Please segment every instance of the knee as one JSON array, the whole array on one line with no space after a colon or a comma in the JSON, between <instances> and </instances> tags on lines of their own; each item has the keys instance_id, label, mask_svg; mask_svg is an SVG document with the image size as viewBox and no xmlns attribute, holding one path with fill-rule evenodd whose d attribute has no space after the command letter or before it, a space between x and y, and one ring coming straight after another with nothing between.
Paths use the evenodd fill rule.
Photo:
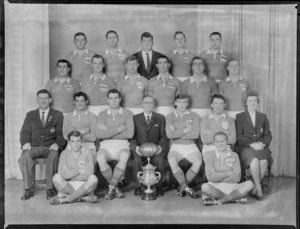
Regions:
<instances>
[{"instance_id":1,"label":"knee","mask_svg":"<svg viewBox=\"0 0 300 229\"><path fill-rule=\"evenodd\" d=\"M104 153L100 151L99 151L96 159L99 165L104 164L102 163L106 162L106 158Z\"/></svg>"},{"instance_id":2,"label":"knee","mask_svg":"<svg viewBox=\"0 0 300 229\"><path fill-rule=\"evenodd\" d=\"M269 165L268 164L268 161L264 159L262 160L260 160L260 164L264 165L265 166Z\"/></svg>"},{"instance_id":3,"label":"knee","mask_svg":"<svg viewBox=\"0 0 300 229\"><path fill-rule=\"evenodd\" d=\"M192 162L192 166L194 171L197 172L199 171L202 163L202 160L200 159L198 159Z\"/></svg>"},{"instance_id":4,"label":"knee","mask_svg":"<svg viewBox=\"0 0 300 229\"><path fill-rule=\"evenodd\" d=\"M120 155L120 159L122 160L126 160L127 161L128 160L130 156L130 152L127 150L121 150Z\"/></svg>"},{"instance_id":5,"label":"knee","mask_svg":"<svg viewBox=\"0 0 300 229\"><path fill-rule=\"evenodd\" d=\"M88 179L88 181L92 184L97 184L98 182L98 178L94 175L90 175Z\"/></svg>"},{"instance_id":6,"label":"knee","mask_svg":"<svg viewBox=\"0 0 300 229\"><path fill-rule=\"evenodd\" d=\"M201 189L203 193L204 192L208 193L210 189L208 184L206 183L205 183L201 185Z\"/></svg>"},{"instance_id":7,"label":"knee","mask_svg":"<svg viewBox=\"0 0 300 229\"><path fill-rule=\"evenodd\" d=\"M250 164L251 165L258 165L260 163L259 160L260 159L254 158L253 159Z\"/></svg>"},{"instance_id":8,"label":"knee","mask_svg":"<svg viewBox=\"0 0 300 229\"><path fill-rule=\"evenodd\" d=\"M175 164L177 164L177 160L175 156L170 152L168 155L168 161L170 165L171 166Z\"/></svg>"},{"instance_id":9,"label":"knee","mask_svg":"<svg viewBox=\"0 0 300 229\"><path fill-rule=\"evenodd\" d=\"M247 180L246 182L245 180L245 185L247 189L248 190L252 190L254 188L254 184L251 180Z\"/></svg>"},{"instance_id":10,"label":"knee","mask_svg":"<svg viewBox=\"0 0 300 229\"><path fill-rule=\"evenodd\" d=\"M33 159L30 157L29 150L23 150L21 155L19 159L19 163L20 163L27 160L28 159Z\"/></svg>"},{"instance_id":11,"label":"knee","mask_svg":"<svg viewBox=\"0 0 300 229\"><path fill-rule=\"evenodd\" d=\"M64 180L61 176L61 175L57 173L53 176L52 181L55 183L59 183L63 180Z\"/></svg>"}]
</instances>

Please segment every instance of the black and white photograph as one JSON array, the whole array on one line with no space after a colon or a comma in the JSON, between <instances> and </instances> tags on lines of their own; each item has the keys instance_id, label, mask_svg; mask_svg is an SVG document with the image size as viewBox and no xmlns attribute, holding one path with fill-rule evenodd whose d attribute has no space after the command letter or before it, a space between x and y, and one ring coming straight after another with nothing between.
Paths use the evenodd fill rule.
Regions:
<instances>
[{"instance_id":1,"label":"black and white photograph","mask_svg":"<svg viewBox=\"0 0 300 229\"><path fill-rule=\"evenodd\" d=\"M297 3L231 4L104 4L28 3L4 1L4 56L5 62L4 103L4 226L15 225L121 225L125 224L136 225L177 224L192 225L258 225L297 226L296 209L299 203L296 197L298 182L296 137L297 131L297 19Z\"/></svg>"}]
</instances>

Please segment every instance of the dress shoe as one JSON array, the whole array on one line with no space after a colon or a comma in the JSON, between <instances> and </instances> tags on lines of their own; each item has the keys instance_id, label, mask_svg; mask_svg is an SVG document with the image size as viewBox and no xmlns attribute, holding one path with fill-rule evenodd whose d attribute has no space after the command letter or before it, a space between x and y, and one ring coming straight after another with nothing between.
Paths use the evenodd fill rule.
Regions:
<instances>
[{"instance_id":1,"label":"dress shoe","mask_svg":"<svg viewBox=\"0 0 300 229\"><path fill-rule=\"evenodd\" d=\"M29 189L25 189L25 191L22 197L21 196L21 200L26 200L34 196L34 191Z\"/></svg>"},{"instance_id":2,"label":"dress shoe","mask_svg":"<svg viewBox=\"0 0 300 229\"><path fill-rule=\"evenodd\" d=\"M48 189L46 195L46 199L49 200L50 198L55 196L56 194L56 192L52 189Z\"/></svg>"},{"instance_id":3,"label":"dress shoe","mask_svg":"<svg viewBox=\"0 0 300 229\"><path fill-rule=\"evenodd\" d=\"M137 196L142 196L143 193L141 187L137 187L136 189L135 187L134 195Z\"/></svg>"},{"instance_id":4,"label":"dress shoe","mask_svg":"<svg viewBox=\"0 0 300 229\"><path fill-rule=\"evenodd\" d=\"M239 199L233 200L237 203L242 204L247 204L247 198L244 197Z\"/></svg>"},{"instance_id":5,"label":"dress shoe","mask_svg":"<svg viewBox=\"0 0 300 229\"><path fill-rule=\"evenodd\" d=\"M185 189L181 188L183 187L178 187L177 190L176 195L180 197L182 197L186 196L186 192Z\"/></svg>"},{"instance_id":6,"label":"dress shoe","mask_svg":"<svg viewBox=\"0 0 300 229\"><path fill-rule=\"evenodd\" d=\"M96 195L91 195L93 196L88 195L86 196L81 197L81 199L79 199L83 202L90 203L96 203L98 198L97 197Z\"/></svg>"},{"instance_id":7,"label":"dress shoe","mask_svg":"<svg viewBox=\"0 0 300 229\"><path fill-rule=\"evenodd\" d=\"M156 190L156 196L158 197L162 197L164 194L163 190L161 189L163 188L157 187Z\"/></svg>"},{"instance_id":8,"label":"dress shoe","mask_svg":"<svg viewBox=\"0 0 300 229\"><path fill-rule=\"evenodd\" d=\"M249 193L250 197L260 201L263 200L263 196L259 196L255 194L251 193L250 194Z\"/></svg>"}]
</instances>

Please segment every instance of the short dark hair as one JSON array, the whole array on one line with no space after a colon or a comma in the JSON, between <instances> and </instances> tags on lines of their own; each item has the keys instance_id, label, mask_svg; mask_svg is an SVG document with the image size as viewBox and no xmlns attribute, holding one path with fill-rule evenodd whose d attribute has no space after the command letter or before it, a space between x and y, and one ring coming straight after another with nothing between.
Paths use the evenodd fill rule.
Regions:
<instances>
[{"instance_id":1,"label":"short dark hair","mask_svg":"<svg viewBox=\"0 0 300 229\"><path fill-rule=\"evenodd\" d=\"M211 105L213 103L214 99L222 99L224 102L225 104L226 101L224 97L225 96L223 96L219 94L214 94L211 99Z\"/></svg>"},{"instance_id":2,"label":"short dark hair","mask_svg":"<svg viewBox=\"0 0 300 229\"><path fill-rule=\"evenodd\" d=\"M211 37L211 36L215 35L219 35L222 40L222 36L220 32L212 32L209 37L210 39Z\"/></svg>"},{"instance_id":3,"label":"short dark hair","mask_svg":"<svg viewBox=\"0 0 300 229\"><path fill-rule=\"evenodd\" d=\"M68 132L70 133L68 135L68 139L69 141L72 136L76 137L80 137L82 140L82 136L80 132L75 130L75 131Z\"/></svg>"},{"instance_id":4,"label":"short dark hair","mask_svg":"<svg viewBox=\"0 0 300 229\"><path fill-rule=\"evenodd\" d=\"M109 30L106 34L105 38L106 36L106 40L107 38L109 33L113 33L116 34L116 35L118 39L118 33L117 32L113 30Z\"/></svg>"},{"instance_id":5,"label":"short dark hair","mask_svg":"<svg viewBox=\"0 0 300 229\"><path fill-rule=\"evenodd\" d=\"M147 38L151 38L153 42L153 35L149 32L144 32L143 34L142 32L141 39L142 41L143 37Z\"/></svg>"},{"instance_id":6,"label":"short dark hair","mask_svg":"<svg viewBox=\"0 0 300 229\"><path fill-rule=\"evenodd\" d=\"M135 62L136 60L138 64L139 62L139 58L138 60L137 56L133 55L131 55L127 57L125 63L127 63L135 60Z\"/></svg>"},{"instance_id":7,"label":"short dark hair","mask_svg":"<svg viewBox=\"0 0 300 229\"><path fill-rule=\"evenodd\" d=\"M195 60L202 60L204 66L205 66L205 62L204 61L201 57L197 56L194 56L191 61L191 66L192 66Z\"/></svg>"},{"instance_id":8,"label":"short dark hair","mask_svg":"<svg viewBox=\"0 0 300 229\"><path fill-rule=\"evenodd\" d=\"M215 137L218 136L225 136L227 141L228 141L228 136L225 132L219 131L221 132L218 132L213 135L213 139L215 140Z\"/></svg>"},{"instance_id":9,"label":"short dark hair","mask_svg":"<svg viewBox=\"0 0 300 229\"><path fill-rule=\"evenodd\" d=\"M177 33L178 34L182 34L184 37L185 40L186 38L185 34L181 31L176 31L174 35L174 41L176 38Z\"/></svg>"},{"instance_id":10,"label":"short dark hair","mask_svg":"<svg viewBox=\"0 0 300 229\"><path fill-rule=\"evenodd\" d=\"M80 96L84 97L85 101L88 101L88 97L86 93L80 91L80 92L75 93L73 97L74 102L75 101L76 97L82 97Z\"/></svg>"},{"instance_id":11,"label":"short dark hair","mask_svg":"<svg viewBox=\"0 0 300 229\"><path fill-rule=\"evenodd\" d=\"M87 40L87 39L86 35L82 32L79 32L75 33L74 37L74 41L76 37L79 36L84 36L86 40Z\"/></svg>"},{"instance_id":12,"label":"short dark hair","mask_svg":"<svg viewBox=\"0 0 300 229\"><path fill-rule=\"evenodd\" d=\"M116 89L112 88L114 89L110 89L107 93L107 98L108 98L110 94L118 94L120 98L122 98L121 93L121 92Z\"/></svg>"},{"instance_id":13,"label":"short dark hair","mask_svg":"<svg viewBox=\"0 0 300 229\"><path fill-rule=\"evenodd\" d=\"M51 98L51 95L49 91L45 89L41 89L37 92L37 96L40 94L48 94L49 98Z\"/></svg>"},{"instance_id":14,"label":"short dark hair","mask_svg":"<svg viewBox=\"0 0 300 229\"><path fill-rule=\"evenodd\" d=\"M102 56L99 54L95 54L92 58L92 62L94 58L95 60L95 58L100 59L101 58L104 64L105 61L103 57L104 56Z\"/></svg>"},{"instance_id":15,"label":"short dark hair","mask_svg":"<svg viewBox=\"0 0 300 229\"><path fill-rule=\"evenodd\" d=\"M65 59L60 59L57 61L57 65L56 65L57 67L59 63L67 63L69 69L70 67L71 69L71 65L69 61Z\"/></svg>"},{"instance_id":16,"label":"short dark hair","mask_svg":"<svg viewBox=\"0 0 300 229\"><path fill-rule=\"evenodd\" d=\"M246 91L247 92L243 94L243 98L244 106L247 107L246 104L248 97L252 97L253 96L257 98L257 103L259 103L259 96L257 91L253 89L248 89L250 90Z\"/></svg>"},{"instance_id":17,"label":"short dark hair","mask_svg":"<svg viewBox=\"0 0 300 229\"><path fill-rule=\"evenodd\" d=\"M166 59L169 64L170 62L170 61L168 57L164 55L159 55L156 62L158 65L158 60L161 59Z\"/></svg>"},{"instance_id":18,"label":"short dark hair","mask_svg":"<svg viewBox=\"0 0 300 229\"><path fill-rule=\"evenodd\" d=\"M190 101L190 97L188 95L184 94L179 94L177 95L175 100L180 100L187 99L189 103Z\"/></svg>"}]
</instances>

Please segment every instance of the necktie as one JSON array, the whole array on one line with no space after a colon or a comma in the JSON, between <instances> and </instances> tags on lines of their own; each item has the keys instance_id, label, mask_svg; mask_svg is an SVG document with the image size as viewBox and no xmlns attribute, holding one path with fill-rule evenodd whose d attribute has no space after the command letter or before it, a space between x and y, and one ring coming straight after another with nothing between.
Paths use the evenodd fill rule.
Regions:
<instances>
[{"instance_id":1,"label":"necktie","mask_svg":"<svg viewBox=\"0 0 300 229\"><path fill-rule=\"evenodd\" d=\"M150 117L148 114L146 121L148 128L149 130L150 126L150 120L151 122Z\"/></svg>"},{"instance_id":2,"label":"necktie","mask_svg":"<svg viewBox=\"0 0 300 229\"><path fill-rule=\"evenodd\" d=\"M147 72L151 71L150 70L150 57L148 52L146 53L147 61Z\"/></svg>"},{"instance_id":3,"label":"necktie","mask_svg":"<svg viewBox=\"0 0 300 229\"><path fill-rule=\"evenodd\" d=\"M42 116L41 120L43 127L45 124L45 112L42 112Z\"/></svg>"}]
</instances>

